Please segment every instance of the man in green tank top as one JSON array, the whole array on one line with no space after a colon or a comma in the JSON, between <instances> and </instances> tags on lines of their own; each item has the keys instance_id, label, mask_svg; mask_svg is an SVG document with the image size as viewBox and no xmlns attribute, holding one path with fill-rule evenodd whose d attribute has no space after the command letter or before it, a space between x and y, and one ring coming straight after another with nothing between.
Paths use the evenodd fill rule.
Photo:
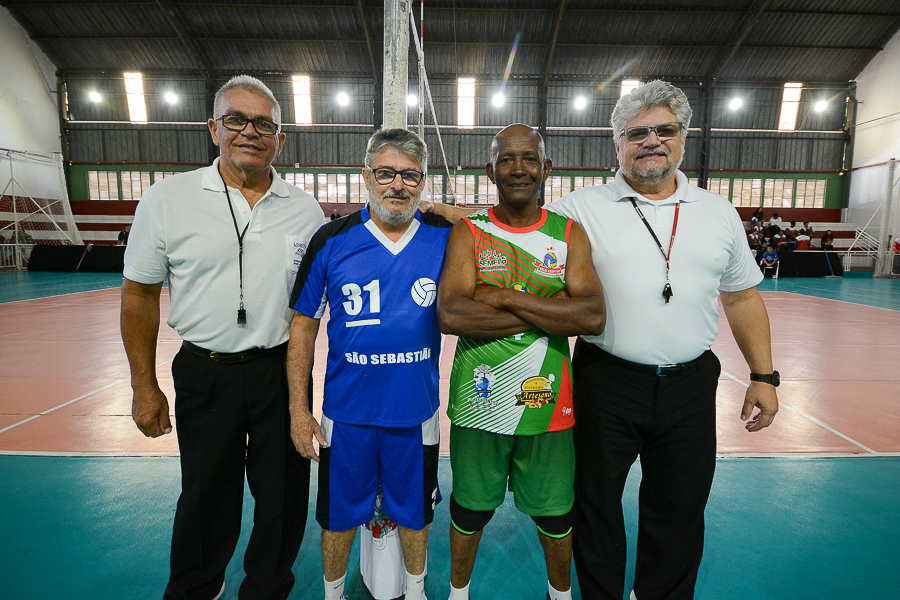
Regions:
<instances>
[{"instance_id":1,"label":"man in green tank top","mask_svg":"<svg viewBox=\"0 0 900 600\"><path fill-rule=\"evenodd\" d=\"M602 333L605 323L605 305L602 287L593 265L588 237L579 223L547 211L538 205L539 192L551 169L540 134L526 125L516 124L505 128L494 137L486 173L497 186L499 204L489 209L476 212L458 222L450 234L439 288L438 309L442 332L459 336L450 382L451 458L453 489L451 497L451 600L466 600L482 530L505 497L507 487L513 491L516 507L535 521L548 570L548 599L569 600L572 543L574 458L571 372L568 336Z\"/></svg>"}]
</instances>

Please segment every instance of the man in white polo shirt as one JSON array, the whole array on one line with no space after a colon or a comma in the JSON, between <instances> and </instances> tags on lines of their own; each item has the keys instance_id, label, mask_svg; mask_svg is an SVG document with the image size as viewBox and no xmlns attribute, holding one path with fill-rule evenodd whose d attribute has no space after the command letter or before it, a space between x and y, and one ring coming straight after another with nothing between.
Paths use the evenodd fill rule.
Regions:
<instances>
[{"instance_id":1,"label":"man in white polo shirt","mask_svg":"<svg viewBox=\"0 0 900 600\"><path fill-rule=\"evenodd\" d=\"M291 313L288 307L289 291L310 237L324 222L324 215L315 198L280 179L271 166L284 144L279 104L265 84L251 77L239 75L218 90L208 127L221 156L211 166L154 183L139 203L126 252L121 313L122 335L131 368L134 421L146 436L155 437L172 432L168 401L156 381L155 360L162 283L167 279L171 306L168 322L184 340L172 364L178 439L181 456L182 492L176 508L171 555L171 574L164 598L208 600L222 595L226 568L240 535L245 470L255 502L254 525L244 560L246 576L237 595L243 600L286 599L295 583L291 570L303 537L307 516L310 463L296 452L291 441L285 361Z\"/></svg>"},{"instance_id":2,"label":"man in white polo shirt","mask_svg":"<svg viewBox=\"0 0 900 600\"><path fill-rule=\"evenodd\" d=\"M576 461L574 551L579 583L584 598L622 599L627 551L621 499L628 471L640 454L642 474L634 597L640 600L692 599L703 548L704 512L714 474L716 445L715 400L720 363L710 350L718 329L717 299L721 299L731 330L749 366L751 380L740 415L751 433L769 425L777 412L778 373L773 371L767 313L756 287L762 277L751 254L739 215L726 199L690 185L679 167L692 111L683 92L667 83L653 80L620 99L612 115L613 132L620 168L613 183L578 190L547 207L583 224L590 239L594 264L605 289L607 325L602 335L579 337L573 358ZM704 239L703 250L697 252L697 239Z\"/></svg>"}]
</instances>

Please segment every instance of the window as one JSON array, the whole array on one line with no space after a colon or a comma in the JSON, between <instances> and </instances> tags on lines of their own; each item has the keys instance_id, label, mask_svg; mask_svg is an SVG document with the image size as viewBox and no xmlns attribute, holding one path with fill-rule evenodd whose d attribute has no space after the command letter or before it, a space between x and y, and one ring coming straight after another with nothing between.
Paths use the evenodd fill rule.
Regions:
<instances>
[{"instance_id":1,"label":"window","mask_svg":"<svg viewBox=\"0 0 900 600\"><path fill-rule=\"evenodd\" d=\"M124 171L120 173L122 189L122 199L132 201L140 200L143 194L151 186L150 177L150 172L136 171Z\"/></svg>"},{"instance_id":2,"label":"window","mask_svg":"<svg viewBox=\"0 0 900 600\"><path fill-rule=\"evenodd\" d=\"M429 194L428 199L434 202L445 202L445 199L443 189L443 185L444 175L434 175L429 178L427 190Z\"/></svg>"},{"instance_id":3,"label":"window","mask_svg":"<svg viewBox=\"0 0 900 600\"><path fill-rule=\"evenodd\" d=\"M302 189L310 194L314 194L314 181L315 175L312 173L284 173L283 178L286 182Z\"/></svg>"},{"instance_id":4,"label":"window","mask_svg":"<svg viewBox=\"0 0 900 600\"><path fill-rule=\"evenodd\" d=\"M729 197L731 183L731 179L719 178L710 178L707 183L707 189L712 192L727 198Z\"/></svg>"},{"instance_id":5,"label":"window","mask_svg":"<svg viewBox=\"0 0 900 600\"><path fill-rule=\"evenodd\" d=\"M602 177L574 177L573 191L585 187L589 187L604 184L606 178Z\"/></svg>"},{"instance_id":6,"label":"window","mask_svg":"<svg viewBox=\"0 0 900 600\"><path fill-rule=\"evenodd\" d=\"M554 176L550 176L545 183L544 190L544 197L545 205L556 201L572 191L571 177Z\"/></svg>"},{"instance_id":7,"label":"window","mask_svg":"<svg viewBox=\"0 0 900 600\"><path fill-rule=\"evenodd\" d=\"M320 173L318 176L318 201L321 203L343 203L347 202L347 174L328 174Z\"/></svg>"},{"instance_id":8,"label":"window","mask_svg":"<svg viewBox=\"0 0 900 600\"><path fill-rule=\"evenodd\" d=\"M153 172L153 183L157 182L172 176L176 174L175 172Z\"/></svg>"},{"instance_id":9,"label":"window","mask_svg":"<svg viewBox=\"0 0 900 600\"><path fill-rule=\"evenodd\" d=\"M783 97L778 129L782 131L793 131L796 127L796 122L803 83L784 83Z\"/></svg>"},{"instance_id":10,"label":"window","mask_svg":"<svg viewBox=\"0 0 900 600\"><path fill-rule=\"evenodd\" d=\"M640 80L622 80L621 87L620 98L628 94L633 90L640 86Z\"/></svg>"},{"instance_id":11,"label":"window","mask_svg":"<svg viewBox=\"0 0 900 600\"><path fill-rule=\"evenodd\" d=\"M781 208L790 208L792 205L794 180L788 179L769 179L765 182L763 198L763 204L766 207Z\"/></svg>"},{"instance_id":12,"label":"window","mask_svg":"<svg viewBox=\"0 0 900 600\"><path fill-rule=\"evenodd\" d=\"M147 122L147 112L144 97L144 91L142 77L141 73L131 72L124 72L126 94L129 113L130 122Z\"/></svg>"},{"instance_id":13,"label":"window","mask_svg":"<svg viewBox=\"0 0 900 600\"><path fill-rule=\"evenodd\" d=\"M311 86L310 77L305 75L296 75L292 77L295 115L295 123L299 125L308 125L313 124L311 110Z\"/></svg>"},{"instance_id":14,"label":"window","mask_svg":"<svg viewBox=\"0 0 900 600\"><path fill-rule=\"evenodd\" d=\"M364 178L361 173L349 174L349 197L348 201L351 203L366 203L366 190Z\"/></svg>"},{"instance_id":15,"label":"window","mask_svg":"<svg viewBox=\"0 0 900 600\"><path fill-rule=\"evenodd\" d=\"M457 175L452 178L453 184L453 190L448 190L448 193L454 193L457 204L472 204L477 203L476 194L476 175Z\"/></svg>"},{"instance_id":16,"label":"window","mask_svg":"<svg viewBox=\"0 0 900 600\"><path fill-rule=\"evenodd\" d=\"M477 202L480 204L487 204L496 205L499 201L496 185L492 183L487 175L478 176L478 198Z\"/></svg>"},{"instance_id":17,"label":"window","mask_svg":"<svg viewBox=\"0 0 900 600\"><path fill-rule=\"evenodd\" d=\"M89 200L96 200L105 201L112 200L118 200L118 184L117 173L114 171L88 171Z\"/></svg>"},{"instance_id":18,"label":"window","mask_svg":"<svg viewBox=\"0 0 900 600\"><path fill-rule=\"evenodd\" d=\"M699 183L699 178L688 178L688 183L693 186L698 187Z\"/></svg>"},{"instance_id":19,"label":"window","mask_svg":"<svg viewBox=\"0 0 900 600\"><path fill-rule=\"evenodd\" d=\"M458 78L458 127L463 128L470 128L474 127L475 121L475 78Z\"/></svg>"},{"instance_id":20,"label":"window","mask_svg":"<svg viewBox=\"0 0 900 600\"><path fill-rule=\"evenodd\" d=\"M795 208L824 208L826 180L798 180L796 183L797 188Z\"/></svg>"},{"instance_id":21,"label":"window","mask_svg":"<svg viewBox=\"0 0 900 600\"><path fill-rule=\"evenodd\" d=\"M736 206L745 207L756 207L760 206L762 181L761 179L733 179L733 186L732 204Z\"/></svg>"}]
</instances>

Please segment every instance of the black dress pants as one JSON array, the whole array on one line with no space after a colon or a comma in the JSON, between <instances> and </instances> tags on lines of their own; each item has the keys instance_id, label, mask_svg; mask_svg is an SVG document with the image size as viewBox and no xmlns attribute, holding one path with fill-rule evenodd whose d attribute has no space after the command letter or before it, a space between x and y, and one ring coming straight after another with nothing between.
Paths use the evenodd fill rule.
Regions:
<instances>
[{"instance_id":1,"label":"black dress pants","mask_svg":"<svg viewBox=\"0 0 900 600\"><path fill-rule=\"evenodd\" d=\"M221 364L182 348L171 365L176 393L175 406L176 426L181 457L182 491L177 504L172 539L170 579L164 596L165 600L209 600L218 593L223 584L226 567L233 554L240 534L245 474L255 502L253 528L244 559L245 578L238 593L241 600L285 600L295 583L291 570L305 533L310 481L310 461L301 457L291 442L284 348L245 363Z\"/></svg>"},{"instance_id":2,"label":"black dress pants","mask_svg":"<svg viewBox=\"0 0 900 600\"><path fill-rule=\"evenodd\" d=\"M622 600L626 565L626 538L621 498L629 470L640 454L642 474L639 496L639 523L634 591L638 600L679 600L692 598L704 546L704 512L715 471L715 399L720 363L711 350L676 375L666 376L638 373L612 361L592 345L579 339L573 357L576 470L575 491L574 559L584 600Z\"/></svg>"}]
</instances>

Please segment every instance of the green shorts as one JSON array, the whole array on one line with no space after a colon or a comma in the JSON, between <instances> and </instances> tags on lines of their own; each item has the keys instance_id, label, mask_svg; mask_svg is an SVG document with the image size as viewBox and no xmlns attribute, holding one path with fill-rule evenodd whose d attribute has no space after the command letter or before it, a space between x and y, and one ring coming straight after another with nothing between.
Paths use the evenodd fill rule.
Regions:
<instances>
[{"instance_id":1,"label":"green shorts","mask_svg":"<svg viewBox=\"0 0 900 600\"><path fill-rule=\"evenodd\" d=\"M575 462L572 429L529 436L503 435L482 430L451 425L450 442L450 454L453 482L453 495L456 502L465 508L480 511L494 510L504 502L507 488L513 492L516 508L529 516L556 516L568 513L573 507Z\"/></svg>"}]
</instances>

